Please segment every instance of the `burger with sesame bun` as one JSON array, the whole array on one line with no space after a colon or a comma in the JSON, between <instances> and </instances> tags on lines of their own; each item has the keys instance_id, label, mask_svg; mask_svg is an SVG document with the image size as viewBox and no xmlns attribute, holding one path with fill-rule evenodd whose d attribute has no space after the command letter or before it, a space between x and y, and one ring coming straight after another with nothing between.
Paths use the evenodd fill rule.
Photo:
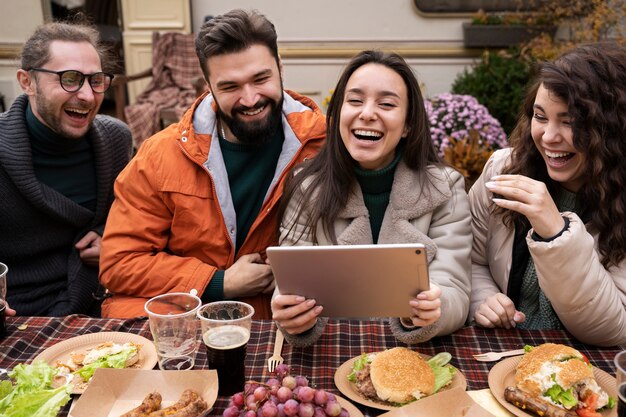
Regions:
<instances>
[{"instance_id":1,"label":"burger with sesame bun","mask_svg":"<svg viewBox=\"0 0 626 417\"><path fill-rule=\"evenodd\" d=\"M600 410L611 408L615 405L615 399L610 397L598 384L593 374L593 370L587 358L579 351L571 347L560 344L547 343L534 347L526 346L526 352L516 367L515 380L515 387L506 387L504 396L507 401L524 410L532 412L540 416L553 417L601 417Z\"/></svg>"},{"instance_id":2,"label":"burger with sesame bun","mask_svg":"<svg viewBox=\"0 0 626 417\"><path fill-rule=\"evenodd\" d=\"M403 405L435 393L441 388L451 382L456 370L452 367L447 365L451 356L446 353L440 354L426 361L419 353L403 347L397 347L382 352L362 355L355 362L352 373L347 377L355 385L360 394L366 398L383 404L397 406Z\"/></svg>"}]
</instances>

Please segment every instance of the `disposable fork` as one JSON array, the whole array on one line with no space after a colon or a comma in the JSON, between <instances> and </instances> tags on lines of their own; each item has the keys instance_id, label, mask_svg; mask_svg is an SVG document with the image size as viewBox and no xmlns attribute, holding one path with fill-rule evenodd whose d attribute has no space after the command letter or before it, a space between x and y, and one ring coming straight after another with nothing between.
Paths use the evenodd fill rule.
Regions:
<instances>
[{"instance_id":1,"label":"disposable fork","mask_svg":"<svg viewBox=\"0 0 626 417\"><path fill-rule=\"evenodd\" d=\"M268 360L268 368L269 372L274 372L277 366L283 363L283 358L281 355L282 348L284 340L284 336L281 331L281 330L277 328L273 354Z\"/></svg>"},{"instance_id":2,"label":"disposable fork","mask_svg":"<svg viewBox=\"0 0 626 417\"><path fill-rule=\"evenodd\" d=\"M504 357L512 356L521 355L525 353L525 349L518 349L516 350L512 350L500 352L488 352L480 354L473 355L474 359L485 362L497 361Z\"/></svg>"}]
</instances>

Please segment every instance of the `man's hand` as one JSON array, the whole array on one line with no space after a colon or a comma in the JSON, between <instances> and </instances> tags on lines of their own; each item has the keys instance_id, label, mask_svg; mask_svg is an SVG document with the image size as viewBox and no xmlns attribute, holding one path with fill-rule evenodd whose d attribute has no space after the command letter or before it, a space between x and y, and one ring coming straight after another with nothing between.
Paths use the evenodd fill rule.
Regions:
<instances>
[{"instance_id":1,"label":"man's hand","mask_svg":"<svg viewBox=\"0 0 626 417\"><path fill-rule=\"evenodd\" d=\"M478 325L489 328L502 327L509 329L516 327L517 324L525 321L525 314L516 310L514 303L509 297L502 293L499 293L487 298L484 303L480 305L478 309L475 313L474 319Z\"/></svg>"},{"instance_id":2,"label":"man's hand","mask_svg":"<svg viewBox=\"0 0 626 417\"><path fill-rule=\"evenodd\" d=\"M90 231L82 238L75 244L75 248L79 251L79 255L82 261L86 265L98 268L99 264L99 260L101 248L101 236L94 231Z\"/></svg>"},{"instance_id":3,"label":"man's hand","mask_svg":"<svg viewBox=\"0 0 626 417\"><path fill-rule=\"evenodd\" d=\"M431 283L429 291L424 291L418 294L417 297L409 302L411 308L413 312L413 316L411 318L413 325L421 327L427 326L436 322L441 317L441 302L440 298L441 294L441 289L436 285Z\"/></svg>"},{"instance_id":4,"label":"man's hand","mask_svg":"<svg viewBox=\"0 0 626 417\"><path fill-rule=\"evenodd\" d=\"M283 295L279 294L272 299L271 306L273 315L272 317L288 334L299 334L313 327L316 323L318 317L323 310L323 306L316 306L316 301L312 299L307 300L305 297L293 295Z\"/></svg>"},{"instance_id":5,"label":"man's hand","mask_svg":"<svg viewBox=\"0 0 626 417\"><path fill-rule=\"evenodd\" d=\"M224 298L236 298L248 296L254 296L263 293L270 293L273 291L275 284L271 267L262 258L259 253L244 255L240 258L229 268L224 272Z\"/></svg>"},{"instance_id":6,"label":"man's hand","mask_svg":"<svg viewBox=\"0 0 626 417\"><path fill-rule=\"evenodd\" d=\"M485 185L489 190L505 198L493 198L493 202L500 207L518 212L527 217L535 233L545 239L555 236L564 228L565 223L545 184L539 181L520 175L500 175L492 178Z\"/></svg>"}]
</instances>

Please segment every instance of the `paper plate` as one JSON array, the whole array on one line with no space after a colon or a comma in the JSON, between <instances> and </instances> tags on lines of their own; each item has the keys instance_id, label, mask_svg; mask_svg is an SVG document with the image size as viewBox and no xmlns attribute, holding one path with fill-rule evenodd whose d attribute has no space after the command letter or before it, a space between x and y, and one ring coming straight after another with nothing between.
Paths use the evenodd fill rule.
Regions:
<instances>
[{"instance_id":1,"label":"paper plate","mask_svg":"<svg viewBox=\"0 0 626 417\"><path fill-rule=\"evenodd\" d=\"M392 410L398 408L394 406L380 402L377 402L362 396L357 389L355 384L348 380L348 376L352 371L354 363L360 356L360 355L343 363L336 371L334 377L335 384L341 393L354 402L370 407L382 410ZM456 368L456 372L450 384L442 389L441 391L461 386L464 391L467 386L466 377ZM420 354L426 360L430 358L428 355Z\"/></svg>"},{"instance_id":2,"label":"paper plate","mask_svg":"<svg viewBox=\"0 0 626 417\"><path fill-rule=\"evenodd\" d=\"M529 414L510 403L505 400L504 395L505 388L509 386L515 386L515 372L517 364L521 361L522 356L505 359L493 366L488 375L488 385L493 395L502 406L515 415L519 417L537 417L533 414ZM616 381L614 377L599 368L593 367L593 374L598 384L612 397L617 397ZM603 417L617 417L617 407L601 413Z\"/></svg>"},{"instance_id":3,"label":"paper plate","mask_svg":"<svg viewBox=\"0 0 626 417\"><path fill-rule=\"evenodd\" d=\"M65 340L43 351L33 359L33 362L37 360L42 360L53 366L59 361L63 362L68 360L71 353L82 353L103 343L108 342L112 342L122 344L131 342L142 346L139 352L139 358L136 364L131 367L135 369L152 369L156 365L158 360L156 349L153 342L141 336L135 334L122 332L101 332L78 336ZM86 386L79 387L78 385L74 385L73 394L81 394L85 391Z\"/></svg>"}]
</instances>

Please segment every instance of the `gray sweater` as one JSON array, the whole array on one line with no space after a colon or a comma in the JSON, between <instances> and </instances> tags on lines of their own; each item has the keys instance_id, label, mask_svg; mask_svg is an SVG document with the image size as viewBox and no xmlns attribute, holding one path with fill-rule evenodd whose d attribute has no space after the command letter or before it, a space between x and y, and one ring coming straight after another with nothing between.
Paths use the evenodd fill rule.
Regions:
<instances>
[{"instance_id":1,"label":"gray sweater","mask_svg":"<svg viewBox=\"0 0 626 417\"><path fill-rule=\"evenodd\" d=\"M25 122L25 112L28 102L27 97L23 95L16 99L9 111L0 115L0 261L8 265L9 271L7 277L7 300L19 315L40 316L61 316L74 313L99 315L99 303L92 297L98 288L98 269L83 264L74 245L79 240L88 232L92 230L102 235L108 212L114 198L113 189L114 180L130 159L132 142L130 132L125 124L118 120L107 116L98 115L88 133L91 140L97 176L97 201L95 213L85 208L37 180L32 163L30 140Z\"/></svg>"}]
</instances>

